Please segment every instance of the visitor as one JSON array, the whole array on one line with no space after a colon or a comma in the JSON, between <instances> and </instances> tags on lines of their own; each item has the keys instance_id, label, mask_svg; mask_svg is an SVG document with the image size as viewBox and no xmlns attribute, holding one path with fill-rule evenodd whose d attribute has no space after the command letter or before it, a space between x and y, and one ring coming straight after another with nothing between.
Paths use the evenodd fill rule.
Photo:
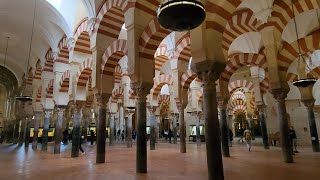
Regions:
<instances>
[{"instance_id":1,"label":"visitor","mask_svg":"<svg viewBox=\"0 0 320 180\"><path fill-rule=\"evenodd\" d=\"M93 130L91 130L90 133L90 137L91 145L93 145L94 141L95 134Z\"/></svg>"},{"instance_id":2,"label":"visitor","mask_svg":"<svg viewBox=\"0 0 320 180\"><path fill-rule=\"evenodd\" d=\"M298 153L297 148L297 138L296 133L292 125L289 130L290 142L292 146L293 155L295 154L293 153Z\"/></svg>"},{"instance_id":3,"label":"visitor","mask_svg":"<svg viewBox=\"0 0 320 180\"><path fill-rule=\"evenodd\" d=\"M63 132L63 142L62 140L63 144L66 144L64 145L68 144L69 133L68 129L65 129Z\"/></svg>"},{"instance_id":4,"label":"visitor","mask_svg":"<svg viewBox=\"0 0 320 180\"><path fill-rule=\"evenodd\" d=\"M136 138L136 131L134 129L132 132L132 139L135 140Z\"/></svg>"},{"instance_id":5,"label":"visitor","mask_svg":"<svg viewBox=\"0 0 320 180\"><path fill-rule=\"evenodd\" d=\"M168 134L169 143L171 143L171 139L173 135L173 133L170 128Z\"/></svg>"},{"instance_id":6,"label":"visitor","mask_svg":"<svg viewBox=\"0 0 320 180\"><path fill-rule=\"evenodd\" d=\"M124 137L125 133L123 129L121 135L122 142L123 140L124 142Z\"/></svg>"},{"instance_id":7,"label":"visitor","mask_svg":"<svg viewBox=\"0 0 320 180\"><path fill-rule=\"evenodd\" d=\"M246 130L245 130L243 135L244 135L247 147L250 152L251 150L251 132L248 128L247 126Z\"/></svg>"},{"instance_id":8,"label":"visitor","mask_svg":"<svg viewBox=\"0 0 320 180\"><path fill-rule=\"evenodd\" d=\"M120 140L121 130L118 130L117 133L117 139Z\"/></svg>"},{"instance_id":9,"label":"visitor","mask_svg":"<svg viewBox=\"0 0 320 180\"><path fill-rule=\"evenodd\" d=\"M232 147L233 135L233 133L231 129L229 127L229 146Z\"/></svg>"},{"instance_id":10,"label":"visitor","mask_svg":"<svg viewBox=\"0 0 320 180\"><path fill-rule=\"evenodd\" d=\"M80 155L84 155L85 153L82 147L83 141L84 139L82 137L80 132L80 139L79 150L83 153Z\"/></svg>"}]
</instances>

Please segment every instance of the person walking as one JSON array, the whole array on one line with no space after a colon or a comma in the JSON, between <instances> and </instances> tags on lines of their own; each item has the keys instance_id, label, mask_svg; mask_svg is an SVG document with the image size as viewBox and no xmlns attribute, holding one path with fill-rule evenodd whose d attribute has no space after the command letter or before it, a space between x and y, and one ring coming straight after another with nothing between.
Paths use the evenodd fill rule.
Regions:
<instances>
[{"instance_id":1,"label":"person walking","mask_svg":"<svg viewBox=\"0 0 320 180\"><path fill-rule=\"evenodd\" d=\"M84 155L85 153L82 147L83 142L84 140L81 135L81 132L80 134L80 139L79 150L83 153L80 155Z\"/></svg>"},{"instance_id":2,"label":"person walking","mask_svg":"<svg viewBox=\"0 0 320 180\"><path fill-rule=\"evenodd\" d=\"M90 137L91 145L93 145L95 136L95 134L93 130L91 130L90 133Z\"/></svg>"},{"instance_id":3,"label":"person walking","mask_svg":"<svg viewBox=\"0 0 320 180\"><path fill-rule=\"evenodd\" d=\"M293 153L298 153L297 148L297 138L296 133L293 126L291 126L289 130L289 134L290 140L292 147L293 155L295 154Z\"/></svg>"},{"instance_id":4,"label":"person walking","mask_svg":"<svg viewBox=\"0 0 320 180\"><path fill-rule=\"evenodd\" d=\"M168 134L169 143L171 143L171 139L173 135L173 133L170 128Z\"/></svg>"},{"instance_id":5,"label":"person walking","mask_svg":"<svg viewBox=\"0 0 320 180\"><path fill-rule=\"evenodd\" d=\"M247 147L250 152L251 150L251 132L248 128L247 126L246 130L245 130L243 135L244 135Z\"/></svg>"},{"instance_id":6,"label":"person walking","mask_svg":"<svg viewBox=\"0 0 320 180\"><path fill-rule=\"evenodd\" d=\"M124 130L122 130L121 137L122 141L124 141L124 138L125 134Z\"/></svg>"}]
</instances>

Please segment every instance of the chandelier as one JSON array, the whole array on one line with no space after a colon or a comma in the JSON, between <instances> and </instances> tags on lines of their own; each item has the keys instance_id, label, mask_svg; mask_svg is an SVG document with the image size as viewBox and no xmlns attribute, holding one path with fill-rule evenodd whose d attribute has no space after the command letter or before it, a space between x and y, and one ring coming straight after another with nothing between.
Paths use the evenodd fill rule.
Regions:
<instances>
[{"instance_id":1,"label":"chandelier","mask_svg":"<svg viewBox=\"0 0 320 180\"><path fill-rule=\"evenodd\" d=\"M25 74L24 79L25 83L27 81L29 76L29 71L28 73L29 66L31 55L32 44L34 33L34 26L35 22L36 8L37 0L35 0L34 5L33 17L32 24L31 38L29 46L29 51L27 64L26 75ZM16 96L16 99L21 101L23 102L32 101L33 99L33 97L29 95L25 95L27 96L21 95L23 96Z\"/></svg>"},{"instance_id":2,"label":"chandelier","mask_svg":"<svg viewBox=\"0 0 320 180\"><path fill-rule=\"evenodd\" d=\"M297 40L298 50L299 55L298 58L298 68L297 66L298 72L298 76L297 80L293 81L293 85L299 87L306 87L311 86L315 84L317 80L313 77L300 78L299 73L300 66L304 64L306 69L309 69L307 70L311 71L311 69L306 62L304 57L301 51L300 43L299 38L297 25L296 18L295 16L293 19L295 30ZM294 12L293 1L291 0L292 11L294 15ZM312 63L312 60L310 55L310 63ZM318 12L317 10L317 16L319 20L318 14Z\"/></svg>"},{"instance_id":3,"label":"chandelier","mask_svg":"<svg viewBox=\"0 0 320 180\"><path fill-rule=\"evenodd\" d=\"M201 0L162 0L157 13L158 20L161 26L167 29L174 31L187 31L195 28L199 26L204 20L206 16L206 13L204 5L199 1Z\"/></svg>"}]
</instances>

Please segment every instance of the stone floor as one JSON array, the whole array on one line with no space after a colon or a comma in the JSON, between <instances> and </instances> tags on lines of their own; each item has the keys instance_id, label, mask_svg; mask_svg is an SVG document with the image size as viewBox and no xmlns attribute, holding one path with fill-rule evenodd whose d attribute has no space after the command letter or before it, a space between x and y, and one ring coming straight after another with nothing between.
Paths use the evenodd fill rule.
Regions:
<instances>
[{"instance_id":1,"label":"stone floor","mask_svg":"<svg viewBox=\"0 0 320 180\"><path fill-rule=\"evenodd\" d=\"M194 179L196 180L207 179L205 144L202 144L201 148L197 148L195 144L187 144L187 153L183 154L179 153L179 145L164 143L159 143L155 151L148 151L148 174L135 174L135 145L132 149L127 149L124 144L120 143L114 146L106 148L106 163L97 165L95 162L95 145L92 146L88 144L84 145L86 153L78 158L70 158L70 145L66 146L62 146L62 153L59 155L53 155L53 147L51 143L48 152L33 151L31 147L27 150L23 147L19 148L15 145L4 144L0 145L0 179L5 180L28 179L42 179L48 180L55 179L59 180L64 179L83 180L87 179L134 180L160 180L167 179L182 180ZM230 180L238 179L255 180L284 180L319 179L320 175L320 153L313 153L309 147L301 147L295 157L295 163L291 164L286 164L282 162L280 149L274 146L269 150L265 150L260 146L253 146L252 151L248 152L244 144L235 144L231 149L231 158L223 158L225 179Z\"/></svg>"}]
</instances>

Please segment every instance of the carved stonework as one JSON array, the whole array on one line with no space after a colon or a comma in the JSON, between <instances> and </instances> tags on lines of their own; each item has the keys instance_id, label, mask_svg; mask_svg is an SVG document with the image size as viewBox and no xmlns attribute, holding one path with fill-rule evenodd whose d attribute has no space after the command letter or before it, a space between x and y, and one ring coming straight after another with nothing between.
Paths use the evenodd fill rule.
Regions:
<instances>
[{"instance_id":1,"label":"carved stonework","mask_svg":"<svg viewBox=\"0 0 320 180\"><path fill-rule=\"evenodd\" d=\"M280 88L278 89L273 89L271 90L271 94L273 94L273 97L278 101L284 101L287 96L287 95L289 91L289 89L284 88Z\"/></svg>"},{"instance_id":2,"label":"carved stonework","mask_svg":"<svg viewBox=\"0 0 320 180\"><path fill-rule=\"evenodd\" d=\"M307 108L308 109L313 109L314 107L315 99L309 99L305 100L301 100L301 101Z\"/></svg>"}]
</instances>

